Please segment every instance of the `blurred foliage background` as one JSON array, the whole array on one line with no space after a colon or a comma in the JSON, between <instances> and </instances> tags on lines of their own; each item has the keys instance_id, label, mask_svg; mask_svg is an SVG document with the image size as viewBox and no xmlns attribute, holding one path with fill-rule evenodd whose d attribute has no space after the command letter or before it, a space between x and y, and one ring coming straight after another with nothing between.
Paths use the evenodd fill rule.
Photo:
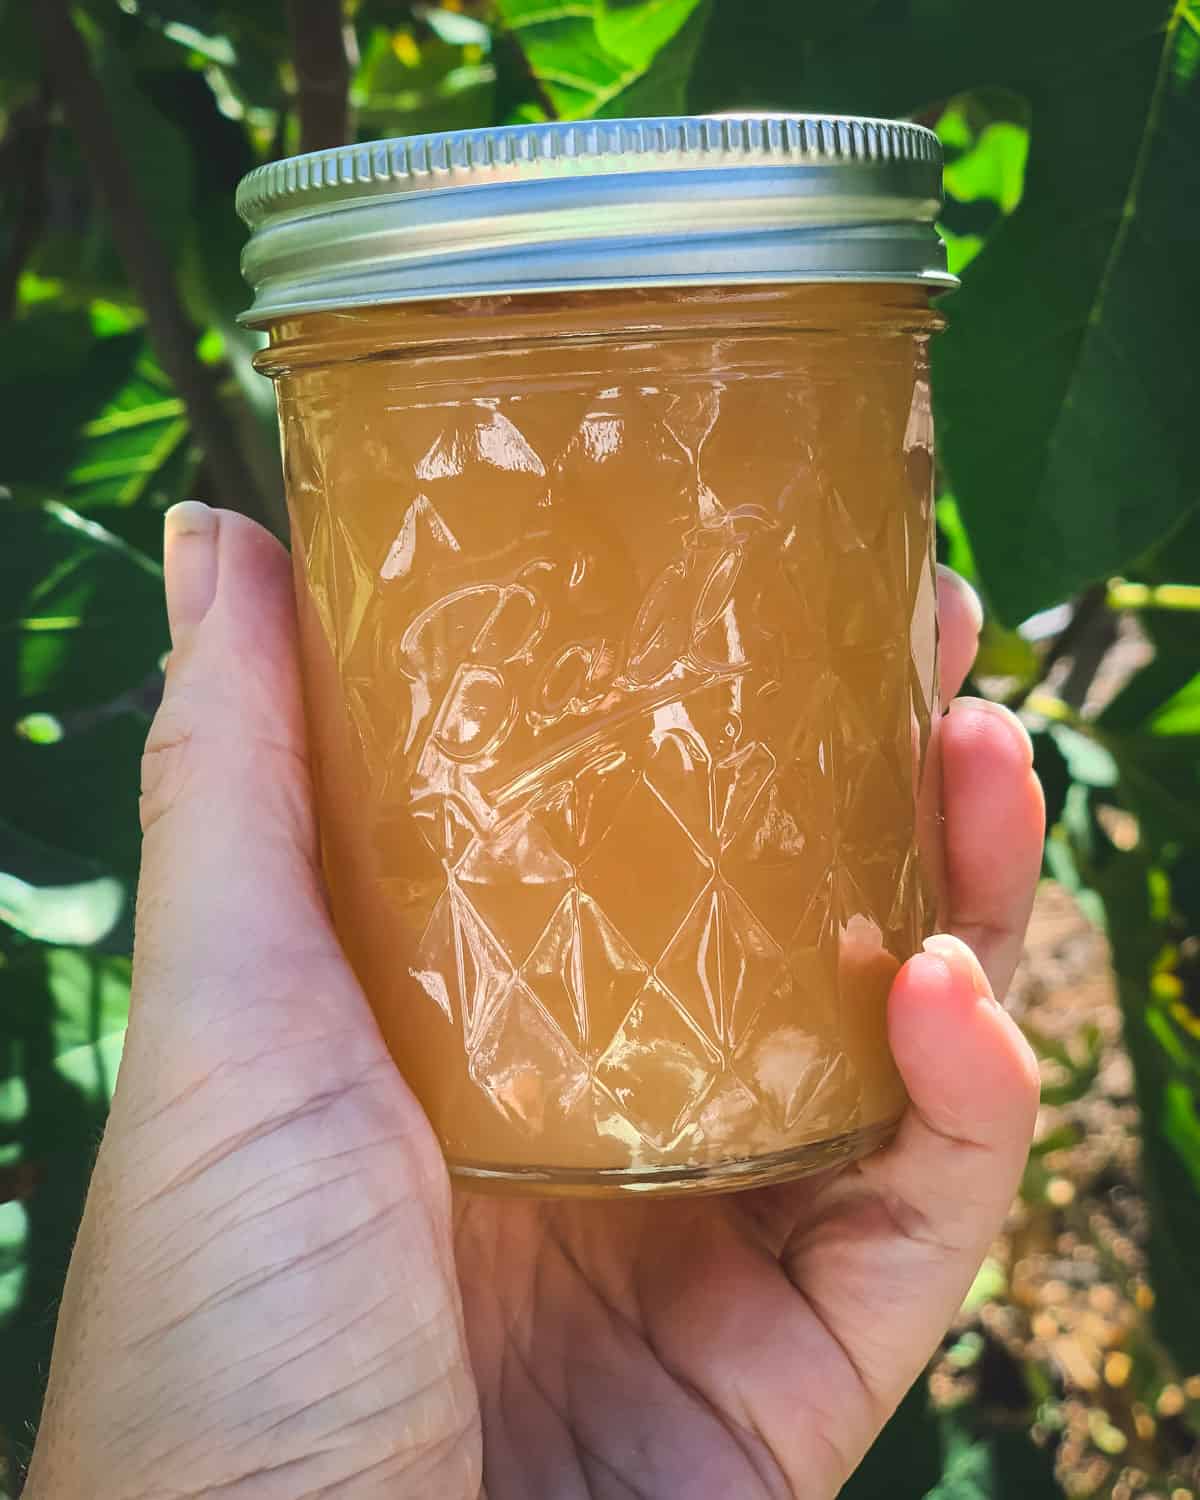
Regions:
<instances>
[{"instance_id":1,"label":"blurred foliage background","mask_svg":"<svg viewBox=\"0 0 1200 1500\"><path fill-rule=\"evenodd\" d=\"M945 239L963 287L943 300L951 325L935 349L942 553L979 586L990 612L974 687L1022 710L1032 730L1051 812L1045 875L1071 889L1110 939L1141 1118L1154 1345L1087 1416L1096 1451L1116 1456L1167 1379L1200 1369L1200 369L1200 14L1184 0L840 0L264 0L0 0L0 1495L15 1495L36 1427L58 1295L122 1044L137 857L138 752L159 694L166 629L161 597L160 511L179 498L200 497L284 525L272 392L248 364L258 339L234 323L244 303L233 187L255 163L344 141L535 119L777 108L910 116L936 127L947 150ZM1184 1381L1171 1453L1142 1444L1141 1489L1114 1463L1096 1484L1053 1471L1062 1427L1055 1387L1034 1367L1018 1371L1001 1413L968 1391L945 1400L916 1388L846 1493L906 1500L1078 1494L1192 1496L1200 1382ZM1063 1099L1088 1087L1091 1042L1048 1044ZM1138 670L1097 693L1114 644L1133 634ZM944 1354L964 1370L981 1355L965 1333ZM976 1304L1005 1294L994 1265L971 1292Z\"/></svg>"}]
</instances>

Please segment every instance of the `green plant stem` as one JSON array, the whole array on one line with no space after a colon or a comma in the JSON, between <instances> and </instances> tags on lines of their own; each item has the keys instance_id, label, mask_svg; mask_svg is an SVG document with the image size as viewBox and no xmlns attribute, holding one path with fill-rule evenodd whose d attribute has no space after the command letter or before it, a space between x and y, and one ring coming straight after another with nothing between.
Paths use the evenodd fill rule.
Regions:
<instances>
[{"instance_id":1,"label":"green plant stem","mask_svg":"<svg viewBox=\"0 0 1200 1500\"><path fill-rule=\"evenodd\" d=\"M1120 611L1162 610L1173 611L1200 611L1200 586L1181 584L1148 585L1120 580L1113 580L1108 587L1106 603L1109 609Z\"/></svg>"},{"instance_id":2,"label":"green plant stem","mask_svg":"<svg viewBox=\"0 0 1200 1500\"><path fill-rule=\"evenodd\" d=\"M204 367L196 355L197 334L184 310L169 260L145 208L125 157L103 90L93 70L85 43L72 20L65 0L41 0L35 11L46 58L65 114L109 216L111 232L124 268L145 310L151 340L164 369L185 403L193 433L204 451L216 496L221 504L266 522L266 507L220 401L212 372Z\"/></svg>"},{"instance_id":3,"label":"green plant stem","mask_svg":"<svg viewBox=\"0 0 1200 1500\"><path fill-rule=\"evenodd\" d=\"M300 124L300 148L303 153L340 146L350 141L349 98L350 70L345 37L345 25L341 0L288 0L287 14L292 57L297 83L297 101Z\"/></svg>"}]
</instances>

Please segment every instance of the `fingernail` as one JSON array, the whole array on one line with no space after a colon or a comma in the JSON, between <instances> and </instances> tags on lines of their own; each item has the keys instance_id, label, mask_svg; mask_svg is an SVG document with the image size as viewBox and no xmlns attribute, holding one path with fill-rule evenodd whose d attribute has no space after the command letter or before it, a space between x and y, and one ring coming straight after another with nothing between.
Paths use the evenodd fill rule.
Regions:
<instances>
[{"instance_id":1,"label":"fingernail","mask_svg":"<svg viewBox=\"0 0 1200 1500\"><path fill-rule=\"evenodd\" d=\"M164 514L164 576L168 619L173 649L180 649L208 613L216 594L218 562L218 513L201 502L185 501L171 506Z\"/></svg>"},{"instance_id":2,"label":"fingernail","mask_svg":"<svg viewBox=\"0 0 1200 1500\"><path fill-rule=\"evenodd\" d=\"M948 713L976 710L984 712L1004 724L1006 730L1021 746L1031 766L1034 758L1033 743L1029 732L1018 716L1002 704L986 698L963 696L953 700L949 706Z\"/></svg>"},{"instance_id":3,"label":"fingernail","mask_svg":"<svg viewBox=\"0 0 1200 1500\"><path fill-rule=\"evenodd\" d=\"M987 977L977 957L967 944L950 934L935 934L926 939L922 945L924 951L941 960L947 967L956 980L969 986L979 999L994 1000Z\"/></svg>"},{"instance_id":4,"label":"fingernail","mask_svg":"<svg viewBox=\"0 0 1200 1500\"><path fill-rule=\"evenodd\" d=\"M958 590L965 606L975 633L979 635L984 621L984 612L982 602L976 590L959 574L944 564L938 564L937 569L939 579L950 587Z\"/></svg>"}]
</instances>

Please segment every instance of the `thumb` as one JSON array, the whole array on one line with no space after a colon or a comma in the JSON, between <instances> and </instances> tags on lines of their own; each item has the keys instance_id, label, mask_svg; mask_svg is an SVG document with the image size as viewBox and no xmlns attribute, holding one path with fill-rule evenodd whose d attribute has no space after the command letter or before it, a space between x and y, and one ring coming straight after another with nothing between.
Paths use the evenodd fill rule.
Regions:
<instances>
[{"instance_id":1,"label":"thumb","mask_svg":"<svg viewBox=\"0 0 1200 1500\"><path fill-rule=\"evenodd\" d=\"M167 512L164 530L164 567L172 646L164 695L145 747L141 809L144 839L135 946L134 1030L209 1035L229 1018L246 1034L248 1006L263 1008L298 975L322 994L331 988L318 978L336 969L339 989L349 980L325 911L305 743L290 565L286 551L268 532L241 515L188 502ZM292 1039L312 1007L276 1018Z\"/></svg>"}]
</instances>

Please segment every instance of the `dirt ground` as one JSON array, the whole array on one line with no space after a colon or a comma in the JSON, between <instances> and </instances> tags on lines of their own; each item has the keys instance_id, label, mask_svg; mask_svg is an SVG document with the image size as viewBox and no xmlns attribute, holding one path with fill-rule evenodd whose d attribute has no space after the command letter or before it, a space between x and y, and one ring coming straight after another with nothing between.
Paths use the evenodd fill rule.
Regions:
<instances>
[{"instance_id":1,"label":"dirt ground","mask_svg":"<svg viewBox=\"0 0 1200 1500\"><path fill-rule=\"evenodd\" d=\"M1026 1422L1033 1411L1033 1438L1052 1452L1064 1495L1119 1500L1197 1500L1200 1495L1200 1373L1174 1370L1149 1330L1153 1293L1145 1278L1145 1212L1139 1185L1138 1117L1105 940L1086 920L1066 891L1049 883L1040 890L1025 955L1008 1002L1042 1054L1044 1101L1035 1150L1017 1203L931 1378L934 1401L946 1406L973 1397L991 1422Z\"/></svg>"}]
</instances>

